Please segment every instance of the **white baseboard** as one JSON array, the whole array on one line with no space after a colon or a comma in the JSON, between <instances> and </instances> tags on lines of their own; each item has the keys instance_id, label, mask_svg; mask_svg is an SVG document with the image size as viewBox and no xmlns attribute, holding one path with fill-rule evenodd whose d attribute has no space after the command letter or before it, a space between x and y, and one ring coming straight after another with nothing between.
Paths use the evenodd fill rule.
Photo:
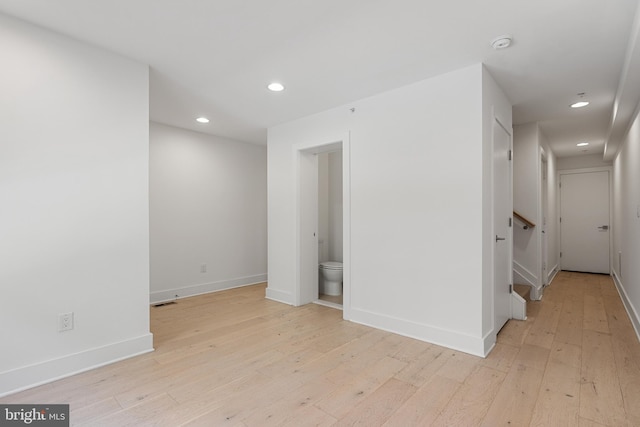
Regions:
<instances>
[{"instance_id":1,"label":"white baseboard","mask_svg":"<svg viewBox=\"0 0 640 427\"><path fill-rule=\"evenodd\" d=\"M552 267L552 268L549 272L547 278L547 285L551 284L556 275L558 274L559 270L559 265L557 264Z\"/></svg>"},{"instance_id":2,"label":"white baseboard","mask_svg":"<svg viewBox=\"0 0 640 427\"><path fill-rule=\"evenodd\" d=\"M394 333L467 353L476 356L485 357L492 348L495 341L495 334L493 334L493 342L486 342L485 337L477 337L439 328L402 319L351 307L351 316L350 321Z\"/></svg>"},{"instance_id":3,"label":"white baseboard","mask_svg":"<svg viewBox=\"0 0 640 427\"><path fill-rule=\"evenodd\" d=\"M279 302L290 305L295 305L294 299L292 294L288 292L284 292L267 287L266 292L266 298L274 301Z\"/></svg>"},{"instance_id":4,"label":"white baseboard","mask_svg":"<svg viewBox=\"0 0 640 427\"><path fill-rule=\"evenodd\" d=\"M11 370L0 373L0 397L18 392L99 367L153 351L153 335L149 333L138 337L72 354L66 356Z\"/></svg>"},{"instance_id":5,"label":"white baseboard","mask_svg":"<svg viewBox=\"0 0 640 427\"><path fill-rule=\"evenodd\" d=\"M640 317L637 311L631 302L618 275L614 270L612 275L615 285L622 300L624 306L628 314L637 336L640 341Z\"/></svg>"},{"instance_id":6,"label":"white baseboard","mask_svg":"<svg viewBox=\"0 0 640 427\"><path fill-rule=\"evenodd\" d=\"M224 290L266 282L267 280L267 274L256 275L202 284L188 286L166 290L153 292L150 293L150 304L156 304L169 301Z\"/></svg>"}]
</instances>

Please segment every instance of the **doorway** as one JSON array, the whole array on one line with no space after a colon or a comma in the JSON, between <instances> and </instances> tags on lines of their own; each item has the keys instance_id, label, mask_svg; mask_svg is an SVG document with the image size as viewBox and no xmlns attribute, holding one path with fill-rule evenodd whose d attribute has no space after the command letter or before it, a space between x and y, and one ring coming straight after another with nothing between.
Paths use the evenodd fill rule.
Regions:
<instances>
[{"instance_id":1,"label":"doorway","mask_svg":"<svg viewBox=\"0 0 640 427\"><path fill-rule=\"evenodd\" d=\"M341 190L342 226L342 257L343 271L342 302L343 318L349 319L350 297L350 203L350 155L349 134L344 134L337 138L329 138L316 142L303 143L294 145L293 152L296 168L296 222L295 226L296 250L296 277L295 302L297 306L319 301L319 266L320 254L324 249L324 245L331 243L325 238L321 239L319 221L321 216L319 209L319 155L332 152L341 152L342 192Z\"/></svg>"},{"instance_id":2,"label":"doorway","mask_svg":"<svg viewBox=\"0 0 640 427\"><path fill-rule=\"evenodd\" d=\"M610 173L608 169L599 168L590 170L564 171L560 173L560 258L562 270L593 273L610 274Z\"/></svg>"},{"instance_id":3,"label":"doorway","mask_svg":"<svg viewBox=\"0 0 640 427\"><path fill-rule=\"evenodd\" d=\"M340 283L334 281L330 282L329 279L335 279L335 275L342 276L343 260L343 222L342 207L343 203L342 188L342 150L336 150L317 154L318 162L318 263L320 267L319 274L319 294L317 303L341 309L343 304L343 294Z\"/></svg>"}]
</instances>

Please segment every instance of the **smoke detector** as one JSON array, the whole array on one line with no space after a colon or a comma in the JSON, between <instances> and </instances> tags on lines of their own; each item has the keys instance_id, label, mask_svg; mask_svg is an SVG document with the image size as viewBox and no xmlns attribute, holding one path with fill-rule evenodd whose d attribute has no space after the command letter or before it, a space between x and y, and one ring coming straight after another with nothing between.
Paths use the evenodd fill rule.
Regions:
<instances>
[{"instance_id":1,"label":"smoke detector","mask_svg":"<svg viewBox=\"0 0 640 427\"><path fill-rule=\"evenodd\" d=\"M512 36L510 35L502 35L492 40L490 44L496 50L503 49L509 47L512 41Z\"/></svg>"}]
</instances>

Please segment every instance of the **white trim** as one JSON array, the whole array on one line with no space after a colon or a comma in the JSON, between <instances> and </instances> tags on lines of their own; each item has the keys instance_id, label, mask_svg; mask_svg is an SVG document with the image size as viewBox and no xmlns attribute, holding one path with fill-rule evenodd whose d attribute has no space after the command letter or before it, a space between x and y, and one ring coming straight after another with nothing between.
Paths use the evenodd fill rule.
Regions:
<instances>
[{"instance_id":1,"label":"white trim","mask_svg":"<svg viewBox=\"0 0 640 427\"><path fill-rule=\"evenodd\" d=\"M87 350L23 367L0 373L0 397L18 392L80 373L153 351L153 335L149 333L131 339Z\"/></svg>"},{"instance_id":2,"label":"white trim","mask_svg":"<svg viewBox=\"0 0 640 427\"><path fill-rule=\"evenodd\" d=\"M539 284L538 277L536 276L516 261L514 259L513 264L514 279L513 283L516 284L526 285L531 287L530 298L533 300L540 300L542 297L542 290L543 286ZM520 277L525 283L518 283L517 277Z\"/></svg>"},{"instance_id":3,"label":"white trim","mask_svg":"<svg viewBox=\"0 0 640 427\"><path fill-rule=\"evenodd\" d=\"M188 286L161 291L153 292L150 295L150 304L155 304L198 295L236 288L266 282L268 277L266 273L263 274L238 278Z\"/></svg>"},{"instance_id":4,"label":"white trim","mask_svg":"<svg viewBox=\"0 0 640 427\"><path fill-rule=\"evenodd\" d=\"M300 244L300 199L299 195L300 187L300 162L299 157L302 152L319 153L333 151L341 149L343 158L343 262L343 316L344 320L350 320L351 287L351 183L350 131L328 137L318 138L292 145L294 166L294 182L293 186L295 205L294 237L295 257L294 289L293 304L299 306L301 293L300 272L301 251Z\"/></svg>"},{"instance_id":5,"label":"white trim","mask_svg":"<svg viewBox=\"0 0 640 427\"><path fill-rule=\"evenodd\" d=\"M351 312L352 317L350 320L354 322L400 335L420 340L467 353L475 356L484 357L489 353L495 343L495 331L491 331L486 337L478 337L436 327L365 310L352 307Z\"/></svg>"},{"instance_id":6,"label":"white trim","mask_svg":"<svg viewBox=\"0 0 640 427\"><path fill-rule=\"evenodd\" d=\"M496 187L495 167L496 137L493 124L491 127L491 230L491 240L493 243L493 236L497 237L498 233L495 226L496 212L496 195L495 191ZM492 107L492 115L493 119L508 136L509 140L509 149L510 157L508 161L509 177L508 203L509 207L508 217L511 217L511 213L513 209L513 163L512 159L513 151L513 130L508 130L496 114L494 105ZM493 344L497 333L496 326L497 309L496 306L496 297L498 290L496 286L496 245L492 243L492 250L490 256L490 262L492 293L491 302L492 322L489 334L494 337ZM507 266L508 270L507 275L508 284L513 284L513 269L508 267L513 263L513 223L507 229ZM512 308L510 302L509 315L511 317Z\"/></svg>"},{"instance_id":7,"label":"white trim","mask_svg":"<svg viewBox=\"0 0 640 427\"><path fill-rule=\"evenodd\" d=\"M282 303L289 305L295 305L294 297L291 293L273 289L267 287L266 292L265 298L274 301Z\"/></svg>"},{"instance_id":8,"label":"white trim","mask_svg":"<svg viewBox=\"0 0 640 427\"><path fill-rule=\"evenodd\" d=\"M515 260L513 262L513 267L514 273L518 276L522 278L526 283L515 283L515 278L514 281L515 284L519 284L528 285L533 287L537 287L538 277L523 266Z\"/></svg>"},{"instance_id":9,"label":"white trim","mask_svg":"<svg viewBox=\"0 0 640 427\"><path fill-rule=\"evenodd\" d=\"M343 306L337 303L334 303L332 302L319 299L314 301L313 302L313 303L319 305L331 308L342 310Z\"/></svg>"},{"instance_id":10,"label":"white trim","mask_svg":"<svg viewBox=\"0 0 640 427\"><path fill-rule=\"evenodd\" d=\"M550 285L555 277L559 271L559 264L557 263L551 268L553 269L548 270L549 272L547 279L547 285Z\"/></svg>"},{"instance_id":11,"label":"white trim","mask_svg":"<svg viewBox=\"0 0 640 427\"><path fill-rule=\"evenodd\" d=\"M599 167L559 170L557 172L557 182L559 186L561 183L561 176L566 175L586 173L601 172L605 171L608 172L609 190L608 199L609 197L609 273L613 272L613 248L613 230L615 226L613 223L613 206L614 192L613 183L614 179L613 170L613 166L599 166ZM562 225L560 221L562 212L561 197L561 187L559 187L559 191L557 191L557 203L556 205L558 210L557 217L558 243L559 253L562 253ZM562 270L562 257L560 257L558 265L558 270Z\"/></svg>"},{"instance_id":12,"label":"white trim","mask_svg":"<svg viewBox=\"0 0 640 427\"><path fill-rule=\"evenodd\" d=\"M612 275L615 285L622 300L623 304L633 326L637 336L640 341L640 316L638 312L634 307L626 292L618 275L615 271Z\"/></svg>"}]
</instances>

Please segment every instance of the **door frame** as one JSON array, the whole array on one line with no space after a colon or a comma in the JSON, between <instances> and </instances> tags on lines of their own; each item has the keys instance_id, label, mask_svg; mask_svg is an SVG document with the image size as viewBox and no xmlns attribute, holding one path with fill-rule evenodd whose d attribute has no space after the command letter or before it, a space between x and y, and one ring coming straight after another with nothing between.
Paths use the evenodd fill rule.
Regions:
<instances>
[{"instance_id":1,"label":"door frame","mask_svg":"<svg viewBox=\"0 0 640 427\"><path fill-rule=\"evenodd\" d=\"M332 137L323 137L292 145L295 171L294 189L295 211L294 235L295 241L295 278L294 305L299 306L312 302L304 299L304 292L310 289L303 289L303 286L314 286L314 284L304 284L302 278L303 262L307 262L304 257L305 249L317 253L317 214L316 212L315 243L315 248L303 247L308 244L303 238L302 221L304 197L315 198L317 204L318 189L316 180L315 188L310 188L309 184L302 181L302 174L313 171L302 171L305 166L302 161L302 156L313 155L326 152L342 150L343 200L343 319L350 319L351 303L351 216L350 203L351 197L350 190L351 186L350 133L346 132ZM313 266L307 264L305 268L313 268L318 271L318 260L316 259ZM315 173L317 177L317 162L315 162ZM315 288L319 285L316 279Z\"/></svg>"},{"instance_id":2,"label":"door frame","mask_svg":"<svg viewBox=\"0 0 640 427\"><path fill-rule=\"evenodd\" d=\"M539 251L540 255L540 264L538 269L540 272L541 277L540 286L544 287L548 285L548 269L549 265L548 258L548 241L547 232L548 210L548 161L546 152L544 148L540 146L540 174L539 178L540 182L540 198L539 209L540 207L539 218L540 224L539 231L540 237L539 241L540 245Z\"/></svg>"},{"instance_id":3,"label":"door frame","mask_svg":"<svg viewBox=\"0 0 640 427\"><path fill-rule=\"evenodd\" d=\"M507 202L510 207L505 221L511 219L511 222L507 228L506 244L507 262L507 285L512 287L513 281L513 220L512 216L513 204L513 163L512 157L508 160L509 178L508 193ZM509 145L508 150L513 154L513 131L508 129L494 112L493 117L491 148L492 155L491 172L492 217L491 219L492 241L497 235L497 231L495 225L496 214L497 215L495 203L496 198L495 189L495 183L496 179L495 172L495 164L496 138L494 125L497 124L508 135L509 141ZM497 303L499 292L498 286L496 283L496 254L497 252L495 242L492 242L492 265L491 263L492 275L491 279L493 291L492 305L493 313L493 333L497 335L499 331L505 324L500 325L500 329L498 327L498 310ZM508 320L513 317L512 300L509 294Z\"/></svg>"},{"instance_id":4,"label":"door frame","mask_svg":"<svg viewBox=\"0 0 640 427\"><path fill-rule=\"evenodd\" d=\"M560 170L557 171L557 182L559 186L561 182L561 175L598 172L606 171L609 175L609 265L610 275L613 270L613 230L615 226L613 222L613 166L601 166L597 167ZM562 230L561 219L562 208L561 203L561 188L558 188L556 206L558 207L557 220L558 251L561 255ZM559 260L559 270L562 270L562 258L560 255Z\"/></svg>"}]
</instances>

